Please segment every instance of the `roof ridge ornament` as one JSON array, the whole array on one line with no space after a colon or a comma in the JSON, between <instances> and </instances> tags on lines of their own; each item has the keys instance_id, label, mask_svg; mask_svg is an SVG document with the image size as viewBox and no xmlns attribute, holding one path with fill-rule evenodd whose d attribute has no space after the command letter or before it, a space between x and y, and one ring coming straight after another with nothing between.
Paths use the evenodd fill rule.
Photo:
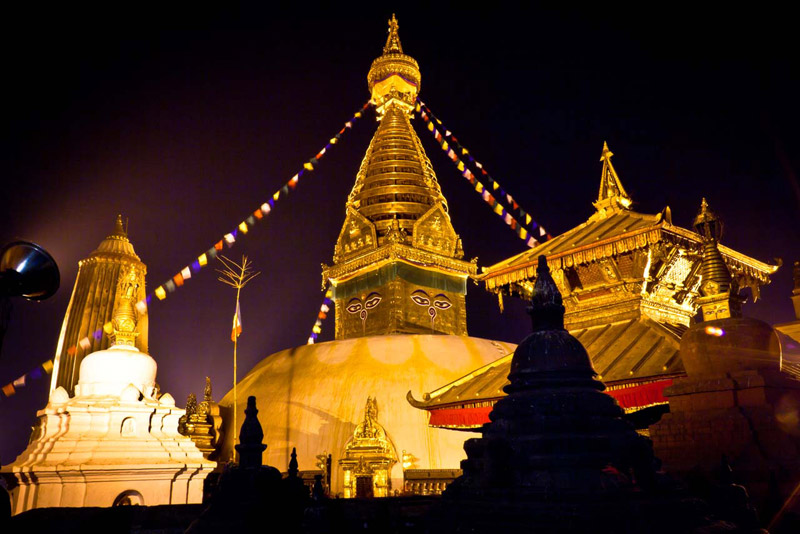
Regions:
<instances>
[{"instance_id":1,"label":"roof ridge ornament","mask_svg":"<svg viewBox=\"0 0 800 534\"><path fill-rule=\"evenodd\" d=\"M597 201L593 203L599 215L603 217L619 211L623 209L628 210L632 204L632 200L625 190L611 161L613 154L608 147L607 142L604 141L603 148L600 160L603 164L601 175L601 179Z\"/></svg>"}]
</instances>

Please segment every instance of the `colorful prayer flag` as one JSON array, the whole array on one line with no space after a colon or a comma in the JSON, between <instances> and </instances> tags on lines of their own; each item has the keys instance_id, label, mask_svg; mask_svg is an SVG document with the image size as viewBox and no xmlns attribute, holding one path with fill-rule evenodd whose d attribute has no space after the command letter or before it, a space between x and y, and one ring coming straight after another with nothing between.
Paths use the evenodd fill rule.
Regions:
<instances>
[{"instance_id":1,"label":"colorful prayer flag","mask_svg":"<svg viewBox=\"0 0 800 534\"><path fill-rule=\"evenodd\" d=\"M32 370L28 375L32 380L36 380L42 377L42 367L40 366Z\"/></svg>"},{"instance_id":2,"label":"colorful prayer flag","mask_svg":"<svg viewBox=\"0 0 800 534\"><path fill-rule=\"evenodd\" d=\"M253 214L257 219L262 219L264 214L263 213L260 208L254 211Z\"/></svg>"},{"instance_id":3,"label":"colorful prayer flag","mask_svg":"<svg viewBox=\"0 0 800 534\"><path fill-rule=\"evenodd\" d=\"M176 287L174 281L171 279L164 283L164 287L166 288L167 292L171 293L175 291Z\"/></svg>"},{"instance_id":4,"label":"colorful prayer flag","mask_svg":"<svg viewBox=\"0 0 800 534\"><path fill-rule=\"evenodd\" d=\"M232 233L229 233L224 236L225 243L226 242L227 243L229 247L235 242L235 238Z\"/></svg>"},{"instance_id":5,"label":"colorful prayer flag","mask_svg":"<svg viewBox=\"0 0 800 534\"><path fill-rule=\"evenodd\" d=\"M237 299L236 310L233 319L233 323L231 336L231 340L235 342L237 338L241 335L242 331L242 324L239 303Z\"/></svg>"},{"instance_id":6,"label":"colorful prayer flag","mask_svg":"<svg viewBox=\"0 0 800 534\"><path fill-rule=\"evenodd\" d=\"M147 313L147 305L145 300L140 300L142 301L137 302L136 307L137 310L140 315L143 315Z\"/></svg>"},{"instance_id":7,"label":"colorful prayer flag","mask_svg":"<svg viewBox=\"0 0 800 534\"><path fill-rule=\"evenodd\" d=\"M177 287L181 287L183 285L184 281L183 277L181 273L177 273L177 274L173 276L172 280Z\"/></svg>"},{"instance_id":8,"label":"colorful prayer flag","mask_svg":"<svg viewBox=\"0 0 800 534\"><path fill-rule=\"evenodd\" d=\"M268 215L271 210L271 206L268 203L264 203L260 208L264 215Z\"/></svg>"},{"instance_id":9,"label":"colorful prayer flag","mask_svg":"<svg viewBox=\"0 0 800 534\"><path fill-rule=\"evenodd\" d=\"M187 266L182 269L181 274L184 280L192 278L191 277L191 275L190 268Z\"/></svg>"},{"instance_id":10,"label":"colorful prayer flag","mask_svg":"<svg viewBox=\"0 0 800 534\"><path fill-rule=\"evenodd\" d=\"M108 334L112 334L113 332L113 323L109 321L104 324L102 330Z\"/></svg>"},{"instance_id":11,"label":"colorful prayer flag","mask_svg":"<svg viewBox=\"0 0 800 534\"><path fill-rule=\"evenodd\" d=\"M14 384L10 383L2 387L2 390L4 394L8 397L12 396L15 394L15 390L13 385Z\"/></svg>"},{"instance_id":12,"label":"colorful prayer flag","mask_svg":"<svg viewBox=\"0 0 800 534\"><path fill-rule=\"evenodd\" d=\"M540 237L541 237L545 236L547 232L546 231L544 227L540 226Z\"/></svg>"},{"instance_id":13,"label":"colorful prayer flag","mask_svg":"<svg viewBox=\"0 0 800 534\"><path fill-rule=\"evenodd\" d=\"M214 249L218 251L222 251L223 247L223 240L219 240L214 246Z\"/></svg>"},{"instance_id":14,"label":"colorful prayer flag","mask_svg":"<svg viewBox=\"0 0 800 534\"><path fill-rule=\"evenodd\" d=\"M245 221L248 225L249 226L251 227L255 225L255 219L253 215L250 215Z\"/></svg>"},{"instance_id":15,"label":"colorful prayer flag","mask_svg":"<svg viewBox=\"0 0 800 534\"><path fill-rule=\"evenodd\" d=\"M26 384L26 375L23 375L13 381L13 386L16 388L24 387Z\"/></svg>"},{"instance_id":16,"label":"colorful prayer flag","mask_svg":"<svg viewBox=\"0 0 800 534\"><path fill-rule=\"evenodd\" d=\"M302 166L307 170L312 171L315 169L311 163L307 162ZM277 198L274 199L277 200Z\"/></svg>"},{"instance_id":17,"label":"colorful prayer flag","mask_svg":"<svg viewBox=\"0 0 800 534\"><path fill-rule=\"evenodd\" d=\"M526 224L530 225L532 219L530 215L526 213L525 216Z\"/></svg>"},{"instance_id":18,"label":"colorful prayer flag","mask_svg":"<svg viewBox=\"0 0 800 534\"><path fill-rule=\"evenodd\" d=\"M248 228L246 222L242 221L238 226L238 229L244 234L246 234L248 232Z\"/></svg>"},{"instance_id":19,"label":"colorful prayer flag","mask_svg":"<svg viewBox=\"0 0 800 534\"><path fill-rule=\"evenodd\" d=\"M166 294L165 290L163 286L158 286L160 287L156 288L155 293L159 300L163 300L166 298Z\"/></svg>"},{"instance_id":20,"label":"colorful prayer flag","mask_svg":"<svg viewBox=\"0 0 800 534\"><path fill-rule=\"evenodd\" d=\"M41 366L45 373L50 374L52 373L54 366L53 361L54 360L50 359L46 361Z\"/></svg>"},{"instance_id":21,"label":"colorful prayer flag","mask_svg":"<svg viewBox=\"0 0 800 534\"><path fill-rule=\"evenodd\" d=\"M91 347L91 343L88 337L84 337L86 338L81 339L79 343L79 345L82 349L87 350Z\"/></svg>"}]
</instances>

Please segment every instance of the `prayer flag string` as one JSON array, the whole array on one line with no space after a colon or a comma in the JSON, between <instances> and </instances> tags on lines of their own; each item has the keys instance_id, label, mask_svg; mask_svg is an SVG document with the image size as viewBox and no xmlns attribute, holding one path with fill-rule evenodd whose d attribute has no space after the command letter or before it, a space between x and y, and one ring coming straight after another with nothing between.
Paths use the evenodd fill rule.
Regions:
<instances>
[{"instance_id":1,"label":"prayer flag string","mask_svg":"<svg viewBox=\"0 0 800 534\"><path fill-rule=\"evenodd\" d=\"M536 222L519 204L486 170L481 162L475 159L469 151L461 145L451 131L444 127L441 120L436 117L425 103L418 99L416 109L427 124L426 128L433 136L440 147L453 162L463 177L469 181L473 188L493 210L528 246L532 248L543 242L552 238L545 228ZM465 156L472 165L479 170L479 174L488 182L489 188L485 186L465 164L459 156ZM517 220L501 203L498 198L505 201L510 210L516 212L524 224ZM436 123L445 131L443 135L437 128Z\"/></svg>"},{"instance_id":2,"label":"prayer flag string","mask_svg":"<svg viewBox=\"0 0 800 534\"><path fill-rule=\"evenodd\" d=\"M325 154L335 145L339 142L344 135L364 113L371 104L369 100L358 110L315 156L303 163L302 168L285 184L255 210L212 246L200 255L189 265L183 268L136 304L137 311L141 314L145 314L154 296L158 300L164 300L178 288L183 286L185 282L207 265L222 251L224 247L231 248L241 236L247 234L252 227L270 213L279 199L284 198L294 189L303 175L314 171ZM73 355L81 348L85 353L92 347L92 339L100 340L104 330L110 334L113 329L111 322L107 322L103 327L92 334L78 341L75 345L68 348L66 353ZM321 320L319 325L315 324L315 330L321 330ZM315 336L319 332L311 332Z\"/></svg>"},{"instance_id":3,"label":"prayer flag string","mask_svg":"<svg viewBox=\"0 0 800 534\"><path fill-rule=\"evenodd\" d=\"M3 386L0 389L6 397L10 397L14 395L18 389L25 387L28 383L29 380L36 380L42 377L43 374L50 375L53 370L53 361L51 358L35 368Z\"/></svg>"},{"instance_id":4,"label":"prayer flag string","mask_svg":"<svg viewBox=\"0 0 800 534\"><path fill-rule=\"evenodd\" d=\"M314 344L321 333L321 327L323 322L331 311L331 307L333 303L332 298L332 289L327 289L324 300L321 306L316 320L312 329L312 331L307 341L308 345Z\"/></svg>"}]
</instances>

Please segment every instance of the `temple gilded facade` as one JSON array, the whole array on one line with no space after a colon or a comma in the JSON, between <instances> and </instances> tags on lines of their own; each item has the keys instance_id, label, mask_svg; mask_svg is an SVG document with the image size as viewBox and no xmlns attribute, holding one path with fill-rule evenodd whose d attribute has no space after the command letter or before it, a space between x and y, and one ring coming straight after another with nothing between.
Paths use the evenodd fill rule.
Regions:
<instances>
[{"instance_id":1,"label":"temple gilded facade","mask_svg":"<svg viewBox=\"0 0 800 534\"><path fill-rule=\"evenodd\" d=\"M123 225L122 216L118 215L116 219L114 229L87 258L80 260L77 277L63 322L56 352L50 390L62 387L72 396L82 360L92 352L109 348L111 341L102 328L112 320L112 315L117 304L116 287L120 273L134 267L138 281L135 298L135 303L146 298L145 280L146 266L136 254ZM142 352L148 353L148 316L144 314L138 318L135 346ZM89 339L89 344L77 345L84 337Z\"/></svg>"},{"instance_id":2,"label":"temple gilded facade","mask_svg":"<svg viewBox=\"0 0 800 534\"><path fill-rule=\"evenodd\" d=\"M717 243L721 231L716 217L705 204L696 220L697 232L673 225L669 206L656 215L636 212L611 160L613 155L605 142L600 159L602 166L600 185L594 213L583 223L536 247L487 268L476 277L502 301L503 296L514 295L530 301L536 279L536 266L540 255L545 255L554 280L563 298L565 326L586 348L599 377L606 383L608 391L629 413L668 403L662 391L686 373L679 352L681 336L694 321L697 313L719 315L739 311L738 287L750 287L754 299L758 299L760 286L767 284L778 266L764 263ZM431 412L430 425L452 428L476 428L488 421L488 414L496 401L503 397L511 360L509 355L456 381L424 394L420 402L409 396L409 402ZM716 254L716 262L701 262L704 254ZM719 297L716 287L734 295L730 299Z\"/></svg>"},{"instance_id":3,"label":"temple gilded facade","mask_svg":"<svg viewBox=\"0 0 800 534\"><path fill-rule=\"evenodd\" d=\"M335 339L398 333L433 333L467 335L465 301L467 279L476 273L476 263L463 261L461 242L451 223L447 203L442 194L430 162L410 122L420 85L421 75L416 61L403 53L397 30L397 21L393 16L383 54L373 61L368 76L368 85L377 114L379 125L362 162L347 202L345 220L334 249L333 266L323 265L323 285L332 284L335 307Z\"/></svg>"}]
</instances>

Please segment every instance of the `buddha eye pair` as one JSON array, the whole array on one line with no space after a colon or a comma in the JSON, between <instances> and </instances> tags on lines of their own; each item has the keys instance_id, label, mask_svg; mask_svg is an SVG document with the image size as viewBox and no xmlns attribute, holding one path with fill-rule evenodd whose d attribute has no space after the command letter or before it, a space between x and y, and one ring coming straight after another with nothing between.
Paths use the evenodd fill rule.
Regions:
<instances>
[{"instance_id":1,"label":"buddha eye pair","mask_svg":"<svg viewBox=\"0 0 800 534\"><path fill-rule=\"evenodd\" d=\"M363 301L357 297L350 300L346 308L347 312L354 314L364 310L369 310L377 307L382 299L381 294L374 292L368 295Z\"/></svg>"},{"instance_id":2,"label":"buddha eye pair","mask_svg":"<svg viewBox=\"0 0 800 534\"><path fill-rule=\"evenodd\" d=\"M443 310L450 308L452 304L449 298L443 294L435 295L432 299L424 290L415 290L410 297L415 304L422 306L431 306Z\"/></svg>"}]
</instances>

